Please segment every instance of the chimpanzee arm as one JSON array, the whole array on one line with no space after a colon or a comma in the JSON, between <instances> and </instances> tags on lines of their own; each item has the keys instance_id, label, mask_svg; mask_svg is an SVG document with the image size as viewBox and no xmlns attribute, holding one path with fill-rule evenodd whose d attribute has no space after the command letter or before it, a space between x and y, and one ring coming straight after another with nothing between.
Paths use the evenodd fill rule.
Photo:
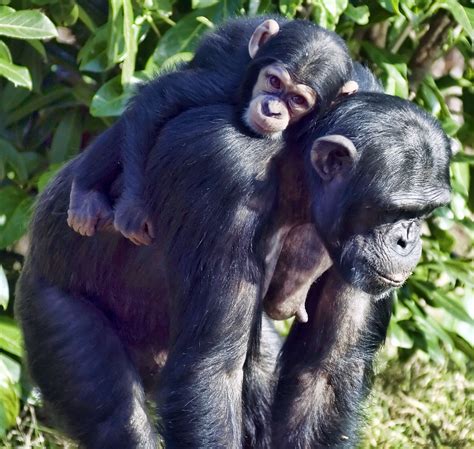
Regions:
<instances>
[{"instance_id":1,"label":"chimpanzee arm","mask_svg":"<svg viewBox=\"0 0 474 449\"><path fill-rule=\"evenodd\" d=\"M144 204L143 180L146 160L160 130L167 121L183 111L193 107L220 102L226 102L236 89L237 74L226 75L201 69L182 69L161 76L142 87L121 118L109 129L100 135L84 153L75 175L74 184L71 193L68 222L72 228L83 235L93 235L99 226L108 224L112 218L112 210L107 198L101 191L101 187L108 186L123 167L124 191L115 209L115 227L137 244L150 243L152 231Z\"/></svg>"},{"instance_id":2,"label":"chimpanzee arm","mask_svg":"<svg viewBox=\"0 0 474 449\"><path fill-rule=\"evenodd\" d=\"M279 382L273 412L273 448L354 448L357 443L357 430L361 403L370 391L374 355L384 340L390 317L391 301L389 297L377 300L361 291L357 291L342 280L334 269L330 269L317 284L313 285L308 295L307 304L310 319L307 324L295 323L282 351Z\"/></svg>"},{"instance_id":3,"label":"chimpanzee arm","mask_svg":"<svg viewBox=\"0 0 474 449\"><path fill-rule=\"evenodd\" d=\"M148 155L160 130L168 120L191 108L216 103L229 103L237 88L238 74L224 74L203 69L187 69L166 74L142 87L125 112L123 118L125 125L125 135L122 151L124 182L124 190L115 209L115 227L125 236L137 244L149 244L153 233L146 208L146 200L144 190L144 173Z\"/></svg>"},{"instance_id":4,"label":"chimpanzee arm","mask_svg":"<svg viewBox=\"0 0 474 449\"><path fill-rule=\"evenodd\" d=\"M215 448L238 449L242 448L243 437L242 433L244 416L242 411L244 374L244 364L255 317L259 288L258 283L243 280L249 275L248 268L254 273L257 269L250 260L242 265L223 256L217 265L208 262L210 273L207 268L192 276L195 284L185 298L179 294L170 320L175 324L172 335L173 343L165 366L160 376L158 399L158 409L163 427L161 431L166 447L171 449L192 448Z\"/></svg>"}]
</instances>

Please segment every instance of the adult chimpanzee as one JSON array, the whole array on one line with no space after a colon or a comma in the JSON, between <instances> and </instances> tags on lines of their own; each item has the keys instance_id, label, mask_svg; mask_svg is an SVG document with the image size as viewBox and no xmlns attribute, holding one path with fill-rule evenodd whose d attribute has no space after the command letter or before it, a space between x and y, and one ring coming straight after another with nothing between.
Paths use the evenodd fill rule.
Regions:
<instances>
[{"instance_id":1,"label":"adult chimpanzee","mask_svg":"<svg viewBox=\"0 0 474 449\"><path fill-rule=\"evenodd\" d=\"M86 239L71 231L65 222L71 184L82 155L65 167L39 198L31 229L31 247L17 289L17 312L24 334L30 373L67 432L88 448L151 448L156 445L154 430L145 410L144 387L157 402L166 448L240 448L244 442L250 447L317 447L331 441L331 429L348 436L360 394L366 383L366 366L356 362L372 347L359 339L346 350L353 322L368 334L371 321L386 329L386 317L371 303L370 312L348 313L358 305L342 298L333 307L328 297L317 300L318 291L311 292L308 310L311 324L296 326L282 355L282 372L275 402L291 415L274 414L275 434L281 441L270 442L269 408L272 401L271 366L265 352L271 346L261 330L262 297L288 230L313 222L338 271L355 288L377 296L404 281L420 256L419 219L449 199L449 143L438 124L415 106L400 99L375 93L350 96L333 105L318 126L307 131L297 145L286 148L279 140L257 139L234 126L233 106L217 105L185 112L167 124L150 156L146 172L153 224L161 228L156 244L138 248L117 234L103 232ZM314 336L308 331L328 311L333 328L322 327ZM322 350L322 355L305 358L306 348L297 347L299 337L312 348ZM291 183L293 195L287 195L278 186ZM159 371L158 391L154 380Z\"/></svg>"},{"instance_id":2,"label":"adult chimpanzee","mask_svg":"<svg viewBox=\"0 0 474 449\"><path fill-rule=\"evenodd\" d=\"M310 287L330 266L332 262L326 249L313 224L306 223L300 226L293 227L287 234L279 257L264 299L264 309L270 317L277 320L287 319L295 315L300 322L306 322L308 318L305 308L305 301ZM368 68L354 61L350 78L355 81L359 92L384 92L379 81ZM284 204L292 201L295 195L299 195L300 188L294 179L284 182L285 188L280 190L280 203ZM300 127L304 129L304 124Z\"/></svg>"},{"instance_id":3,"label":"adult chimpanzee","mask_svg":"<svg viewBox=\"0 0 474 449\"><path fill-rule=\"evenodd\" d=\"M144 188L144 173L147 157L161 128L169 119L190 108L217 103L236 104L236 113L256 136L278 137L285 129L313 109L323 110L335 97L349 77L351 64L345 43L336 34L305 20L288 21L282 18L257 17L249 19L242 18L229 21L202 40L192 61L180 69L157 78L142 88L120 120L93 143L77 170L71 195L68 221L71 227L83 235L93 235L97 226L112 219L112 209L102 190L119 172L119 162L123 163L123 191L115 206L114 227L136 244L150 244L153 233Z\"/></svg>"},{"instance_id":4,"label":"adult chimpanzee","mask_svg":"<svg viewBox=\"0 0 474 449\"><path fill-rule=\"evenodd\" d=\"M391 297L387 295L389 288L401 285L420 256L419 221L429 210L423 212L423 198L431 197L433 202L449 200L449 176L446 165L451 151L446 137L438 131L436 143L429 147L429 138L436 136L429 131L422 137L423 128L419 122L411 128L403 121L383 129L387 122L378 123L376 117L386 103L376 104L379 94L366 96L371 113L359 114L356 99L329 112L313 131L314 136L333 134L350 136L355 147L370 147L372 152L361 152L351 183L353 191L343 188L338 200L325 207L340 208L333 213L340 218L332 222L324 221L316 226L331 256L315 261L303 246L298 255L285 243L283 260L293 253L295 260L283 266L289 267L290 279L283 279L297 297L299 288L305 292L317 273L334 262L337 267L324 274L311 289L307 298L309 321L307 325L295 323L281 353L279 368L279 381L273 409L273 448L355 447L357 442L357 426L361 413L361 404L370 389L374 354L385 337L391 310ZM290 244L299 241L322 252L317 233L306 225L294 228L290 233ZM363 79L358 81L362 89L379 89L377 81L360 66L355 65ZM319 184L328 178L326 170L318 168L320 157L316 142L312 159L319 177L315 178ZM403 157L392 176L382 179L381 165L391 166L390 158ZM396 134L398 127L409 133L397 146L385 145ZM313 206L315 216L328 217L318 200ZM428 171L432 171L428 185L422 186L422 177ZM368 121L374 123L366 137L362 132ZM339 145L340 137L325 137ZM332 226L333 237L328 239L327 231ZM406 179L401 174L410 166ZM408 179L417 181L413 186L407 184ZM292 277L297 279L296 287L290 282ZM393 118L399 115L384 111ZM391 241L391 248L383 248ZM395 188L396 181L403 183ZM279 275L278 264L275 276Z\"/></svg>"}]
</instances>

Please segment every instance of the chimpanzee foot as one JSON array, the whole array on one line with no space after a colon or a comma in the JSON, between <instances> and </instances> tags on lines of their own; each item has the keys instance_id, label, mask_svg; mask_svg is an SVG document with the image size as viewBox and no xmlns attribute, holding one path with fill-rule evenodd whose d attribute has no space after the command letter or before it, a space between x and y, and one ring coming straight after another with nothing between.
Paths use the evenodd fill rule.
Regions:
<instances>
[{"instance_id":1,"label":"chimpanzee foot","mask_svg":"<svg viewBox=\"0 0 474 449\"><path fill-rule=\"evenodd\" d=\"M130 201L120 201L117 205L115 210L114 227L125 237L136 245L150 245L154 238L154 232L152 223L143 206L141 205L134 204Z\"/></svg>"},{"instance_id":2,"label":"chimpanzee foot","mask_svg":"<svg viewBox=\"0 0 474 449\"><path fill-rule=\"evenodd\" d=\"M86 191L82 191L73 185L71 192L67 223L73 230L84 236L93 236L97 230L112 225L113 221L113 211L105 195L95 190Z\"/></svg>"}]
</instances>

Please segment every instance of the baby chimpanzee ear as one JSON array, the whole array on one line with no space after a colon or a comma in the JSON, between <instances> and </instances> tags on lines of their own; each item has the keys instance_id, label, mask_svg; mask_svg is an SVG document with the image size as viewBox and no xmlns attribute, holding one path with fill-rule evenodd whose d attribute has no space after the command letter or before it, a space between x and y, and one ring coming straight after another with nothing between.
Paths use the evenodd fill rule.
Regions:
<instances>
[{"instance_id":1,"label":"baby chimpanzee ear","mask_svg":"<svg viewBox=\"0 0 474 449\"><path fill-rule=\"evenodd\" d=\"M356 163L358 156L357 150L351 140L341 135L329 135L320 138L315 141L311 150L311 162L317 174L321 177L323 181L329 182L338 177L344 178Z\"/></svg>"},{"instance_id":2,"label":"baby chimpanzee ear","mask_svg":"<svg viewBox=\"0 0 474 449\"><path fill-rule=\"evenodd\" d=\"M346 95L351 95L357 92L359 88L359 86L357 82L353 80L346 82L342 87L339 92L339 95L345 96Z\"/></svg>"},{"instance_id":3,"label":"baby chimpanzee ear","mask_svg":"<svg viewBox=\"0 0 474 449\"><path fill-rule=\"evenodd\" d=\"M261 46L262 46L272 37L278 33L280 28L278 23L272 19L267 19L256 28L251 37L248 46L249 56L253 59Z\"/></svg>"}]
</instances>

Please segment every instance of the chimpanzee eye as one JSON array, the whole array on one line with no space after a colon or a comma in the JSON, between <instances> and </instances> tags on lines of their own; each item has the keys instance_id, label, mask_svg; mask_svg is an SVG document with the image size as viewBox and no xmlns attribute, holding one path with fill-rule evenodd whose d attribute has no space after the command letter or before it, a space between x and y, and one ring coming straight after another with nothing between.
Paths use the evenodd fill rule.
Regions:
<instances>
[{"instance_id":1,"label":"chimpanzee eye","mask_svg":"<svg viewBox=\"0 0 474 449\"><path fill-rule=\"evenodd\" d=\"M293 96L292 96L291 100L293 104L299 107L306 107L307 105L307 103L306 98L300 95L295 95Z\"/></svg>"},{"instance_id":2,"label":"chimpanzee eye","mask_svg":"<svg viewBox=\"0 0 474 449\"><path fill-rule=\"evenodd\" d=\"M278 90L281 88L281 81L278 77L274 75L270 75L268 80L271 87Z\"/></svg>"}]
</instances>

